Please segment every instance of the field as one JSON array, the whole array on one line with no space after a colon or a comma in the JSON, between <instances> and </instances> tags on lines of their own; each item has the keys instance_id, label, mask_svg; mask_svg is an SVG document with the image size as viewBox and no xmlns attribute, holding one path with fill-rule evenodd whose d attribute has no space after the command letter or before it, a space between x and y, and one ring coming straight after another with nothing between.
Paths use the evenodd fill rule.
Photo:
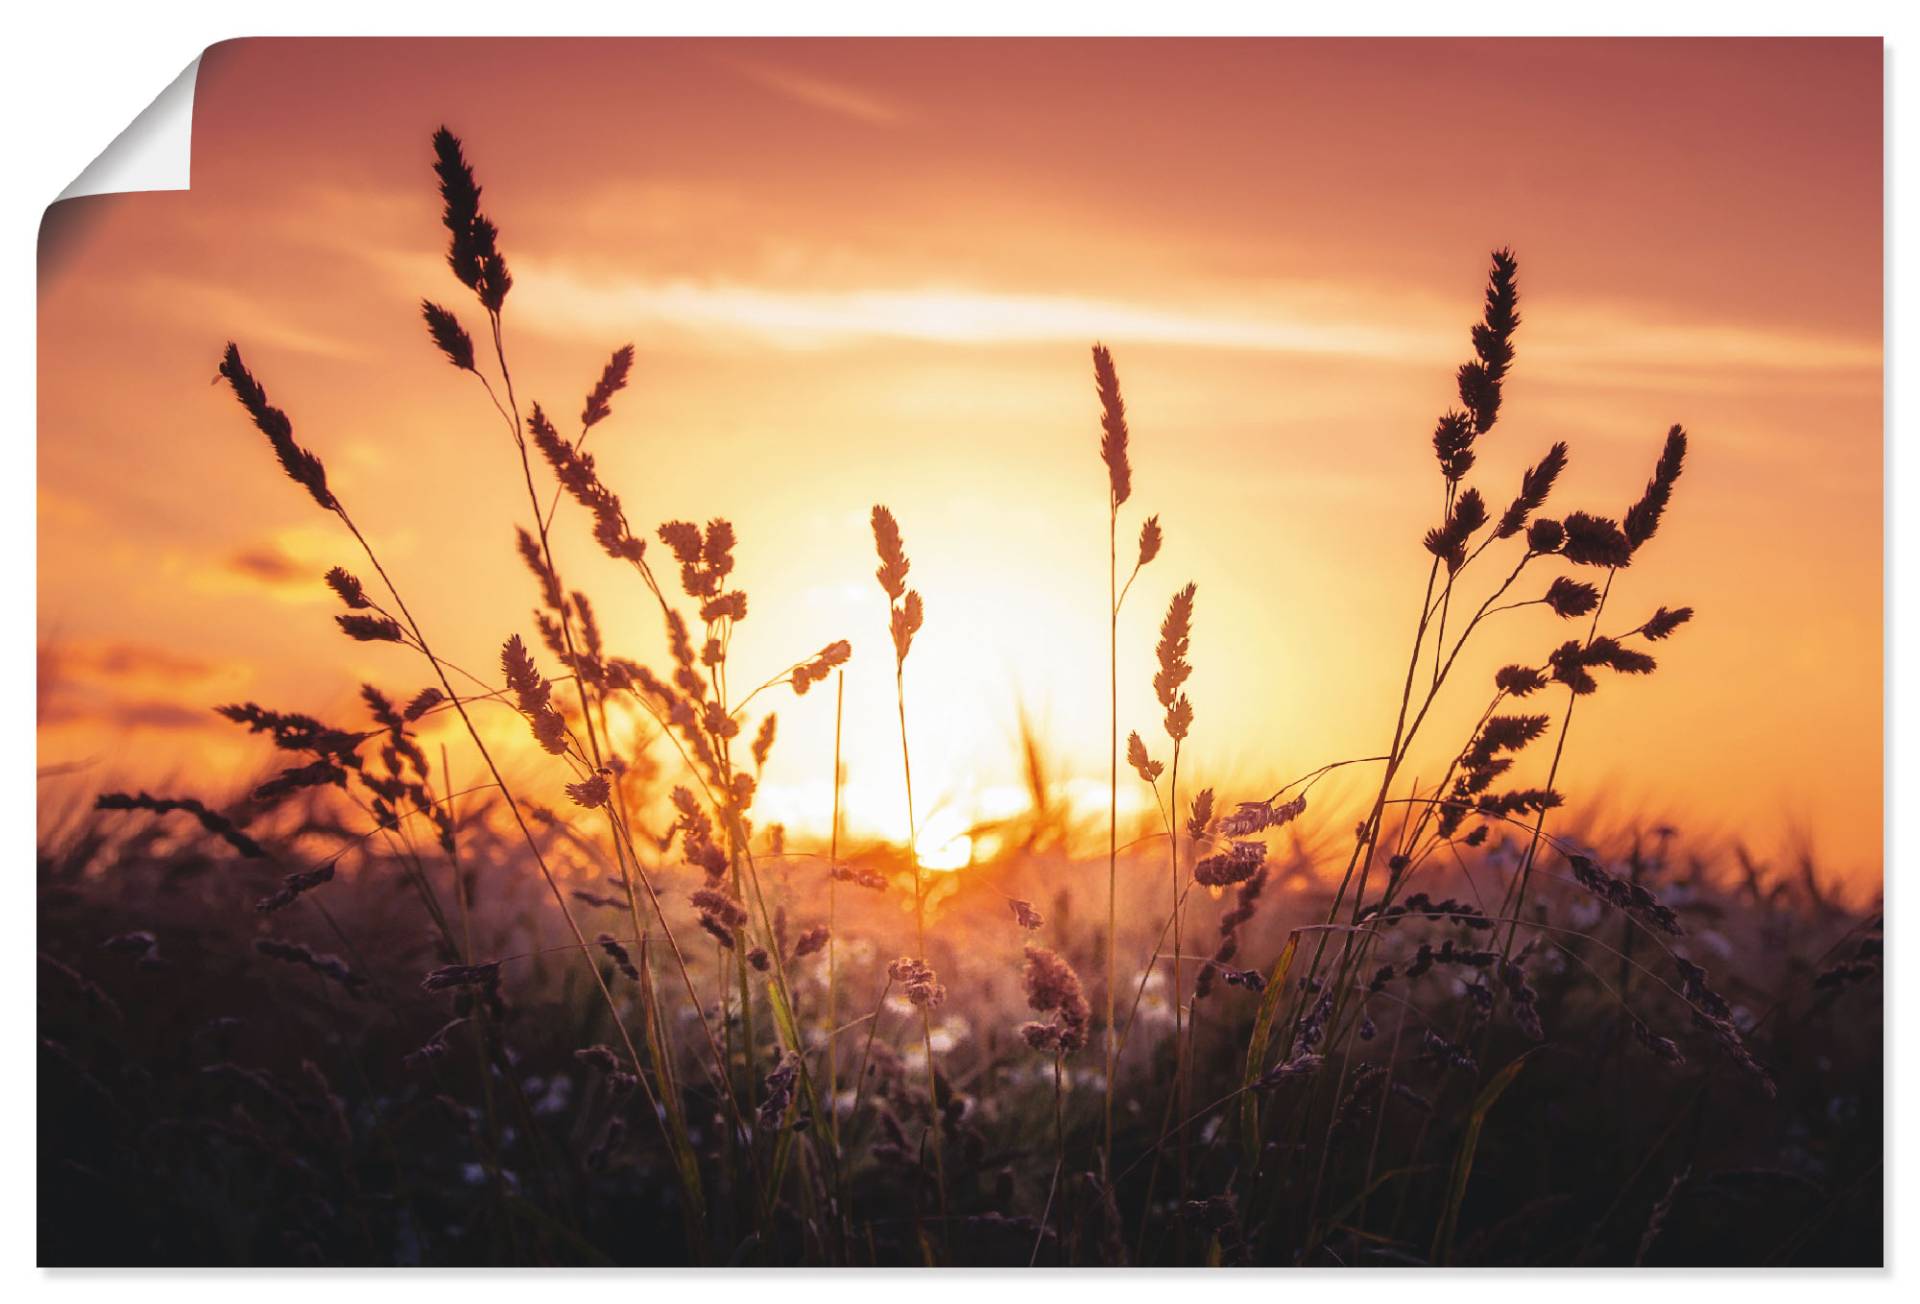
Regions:
<instances>
[{"instance_id":1,"label":"field","mask_svg":"<svg viewBox=\"0 0 1920 1304\"><path fill-rule=\"evenodd\" d=\"M631 380L633 348L614 349L575 420L516 391L508 342L512 274L461 142L442 128L433 140L455 307L422 301L422 328L464 401L486 404L527 492L516 540L528 587L502 600L498 666L447 661L325 471L326 444L271 400L272 371L238 342L209 363L290 481L285 510L321 514L344 560L326 575L340 637L391 654L393 686L366 688L362 718L319 721L301 704L207 703L284 754L234 801L187 769L176 788L43 803L39 840L40 1252L44 1264L1831 1265L1881 1261L1883 1108L1879 905L1845 896L1812 859L1707 845L1556 782L1583 724L1690 629L1692 609L1635 589L1632 563L1685 501L1689 433L1676 424L1648 447L1646 488L1629 504L1572 511L1560 502L1568 445L1547 444L1516 485L1476 483L1476 446L1499 422L1503 383L1523 360L1518 257L1496 250L1457 373L1458 400L1386 475L1433 478L1434 519L1393 522L1426 586L1417 611L1385 613L1368 638L1407 640L1405 679L1377 686L1398 708L1385 748L1235 792L1195 784L1195 714L1233 714L1186 691L1207 644L1207 595L1177 576L1159 518L1138 509L1120 360L1092 345L1086 487L1107 497L1109 657L1108 803L1095 820L1060 797L1044 736L1026 735L1028 802L964 868L927 865L912 765L943 742L913 719L939 684L915 675L915 639L942 594L914 587L912 522L875 503L867 556L889 623L810 650L763 684L730 682L736 628L761 636L732 577L753 523L640 522L699 490L606 484L587 446ZM822 836L799 837L755 814L756 787L790 702L840 714L842 675L854 652L892 666L905 797L892 838L843 838L837 754ZM1546 607L1564 626L1554 646L1514 646L1490 684L1456 673L1462 649L1500 643L1502 613ZM1156 621L1152 719L1121 718L1119 642L1145 605ZM628 573L625 590L586 597L558 569L554 539L585 535ZM606 647L595 612L623 603L660 615L656 648ZM515 784L530 756L564 779L568 803L547 805ZM503 757L475 717L517 714L520 756ZM1472 706L1463 736L1436 738L1443 700ZM1146 818L1122 817L1121 788L1147 793Z\"/></svg>"}]
</instances>

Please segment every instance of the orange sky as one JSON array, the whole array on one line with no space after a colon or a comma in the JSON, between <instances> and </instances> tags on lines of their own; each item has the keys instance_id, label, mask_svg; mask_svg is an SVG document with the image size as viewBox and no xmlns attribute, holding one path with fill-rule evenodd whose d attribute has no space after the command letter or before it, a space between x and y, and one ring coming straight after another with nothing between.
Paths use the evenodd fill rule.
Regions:
<instances>
[{"instance_id":1,"label":"orange sky","mask_svg":"<svg viewBox=\"0 0 1920 1304\"><path fill-rule=\"evenodd\" d=\"M1426 441L1466 351L1489 248L1510 242L1522 261L1520 354L1475 478L1499 501L1553 439L1573 446L1555 505L1619 513L1639 491L1670 422L1689 427L1694 451L1665 526L1614 590L1622 628L1663 602L1699 610L1652 679L1610 683L1578 720L1561 777L1574 807L1618 823L1639 814L1770 848L1810 836L1824 862L1861 884L1880 878L1882 665L1881 45L1876 41L595 41L248 41L214 48L199 73L191 192L69 200L52 210L42 247L39 444L41 765L85 765L59 785L180 782L213 795L261 758L202 708L241 697L348 719L362 677L403 693L426 682L405 652L341 641L318 574L352 555L209 380L231 335L386 553L419 618L452 658L479 668L528 618L533 592L511 556L511 523L525 516L517 463L490 408L426 343L413 306L422 294L470 307L445 270L427 136L443 120L464 136L517 281L506 314L520 392L569 413L614 345L638 345L635 383L593 439L634 520L733 518L753 611L734 643L742 665L769 673L835 637L848 636L849 816L876 831L899 819L891 666L865 513L879 499L898 513L929 615L908 672L922 813L953 826L1017 803L1016 713L1026 706L1088 809L1105 793L1105 483L1086 346L1114 347L1134 427L1135 500L1169 535L1122 619L1123 728L1154 723L1148 684L1154 625L1171 589L1197 580L1194 767L1230 790L1384 746L1439 488ZM761 815L808 823L828 788L832 700L787 697ZM562 568L595 593L616 647L658 664L657 617L563 512ZM1505 617L1455 699L1477 708L1491 666L1540 656L1566 634L1539 608ZM522 757L527 785L556 802L561 775Z\"/></svg>"}]
</instances>

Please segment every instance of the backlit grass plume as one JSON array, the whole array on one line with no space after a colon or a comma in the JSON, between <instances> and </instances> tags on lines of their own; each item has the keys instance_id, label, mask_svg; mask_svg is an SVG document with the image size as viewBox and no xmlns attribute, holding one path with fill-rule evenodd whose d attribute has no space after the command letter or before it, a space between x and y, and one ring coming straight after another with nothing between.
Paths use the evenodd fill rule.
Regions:
<instances>
[{"instance_id":1,"label":"backlit grass plume","mask_svg":"<svg viewBox=\"0 0 1920 1304\"><path fill-rule=\"evenodd\" d=\"M1119 619L1124 600L1140 570L1157 556L1164 540L1157 516L1145 518L1140 528L1136 558L1124 586L1118 579L1119 510L1132 495L1132 479L1126 411L1112 354L1104 345L1096 343L1091 351L1101 415L1100 455L1108 473L1110 784L1108 810L1109 840L1106 939L1104 962L1106 1082L1102 1160L1112 1169L1113 1114L1119 1034L1116 1026L1118 902L1118 788L1119 758L1118 670Z\"/></svg>"},{"instance_id":2,"label":"backlit grass plume","mask_svg":"<svg viewBox=\"0 0 1920 1304\"><path fill-rule=\"evenodd\" d=\"M905 586L911 566L897 520L887 506L876 504L871 512L871 526L879 562L875 576L889 603L889 627L896 658L896 696L908 830L907 852L913 881L916 955L912 958L931 984L933 971L928 957L924 884L914 803L903 669L914 638L923 624L924 610L919 593ZM931 1100L937 1097L937 1076L932 1039L931 1010L934 1002L915 998L920 1013ZM931 1113L929 1142L935 1161L942 1218L946 1212L946 1185L938 1109Z\"/></svg>"}]
</instances>

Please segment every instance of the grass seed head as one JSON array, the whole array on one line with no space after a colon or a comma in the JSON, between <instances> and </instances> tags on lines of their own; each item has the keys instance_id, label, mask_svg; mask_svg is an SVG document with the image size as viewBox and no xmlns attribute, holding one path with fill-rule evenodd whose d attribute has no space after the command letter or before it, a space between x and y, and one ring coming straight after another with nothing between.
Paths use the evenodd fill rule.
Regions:
<instances>
[{"instance_id":1,"label":"grass seed head","mask_svg":"<svg viewBox=\"0 0 1920 1304\"><path fill-rule=\"evenodd\" d=\"M588 395L581 417L583 431L592 427L611 414L610 401L613 395L626 387L634 358L634 345L627 344L614 352L605 367L600 378Z\"/></svg>"},{"instance_id":2,"label":"grass seed head","mask_svg":"<svg viewBox=\"0 0 1920 1304\"><path fill-rule=\"evenodd\" d=\"M256 426L266 438L287 475L307 490L318 506L325 510L335 511L338 504L328 488L324 466L317 457L294 440L291 422L285 412L269 403L266 392L247 368L235 343L229 342L218 373L227 380L233 392Z\"/></svg>"},{"instance_id":3,"label":"grass seed head","mask_svg":"<svg viewBox=\"0 0 1920 1304\"><path fill-rule=\"evenodd\" d=\"M1102 409L1100 453L1109 473L1111 509L1115 511L1129 499L1131 492L1131 471L1128 453L1129 436L1124 402L1121 395L1116 370L1109 350L1103 344L1094 344L1092 352L1097 390Z\"/></svg>"}]
</instances>

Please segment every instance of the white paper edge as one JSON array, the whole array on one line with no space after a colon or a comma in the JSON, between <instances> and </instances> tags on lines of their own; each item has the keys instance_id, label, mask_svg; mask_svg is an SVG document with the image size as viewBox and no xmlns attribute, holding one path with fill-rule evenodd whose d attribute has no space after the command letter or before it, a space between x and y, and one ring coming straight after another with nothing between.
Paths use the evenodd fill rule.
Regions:
<instances>
[{"instance_id":1,"label":"white paper edge","mask_svg":"<svg viewBox=\"0 0 1920 1304\"><path fill-rule=\"evenodd\" d=\"M200 60L198 56L60 194L55 202L82 196L145 191L179 191L189 189L194 92Z\"/></svg>"}]
</instances>

